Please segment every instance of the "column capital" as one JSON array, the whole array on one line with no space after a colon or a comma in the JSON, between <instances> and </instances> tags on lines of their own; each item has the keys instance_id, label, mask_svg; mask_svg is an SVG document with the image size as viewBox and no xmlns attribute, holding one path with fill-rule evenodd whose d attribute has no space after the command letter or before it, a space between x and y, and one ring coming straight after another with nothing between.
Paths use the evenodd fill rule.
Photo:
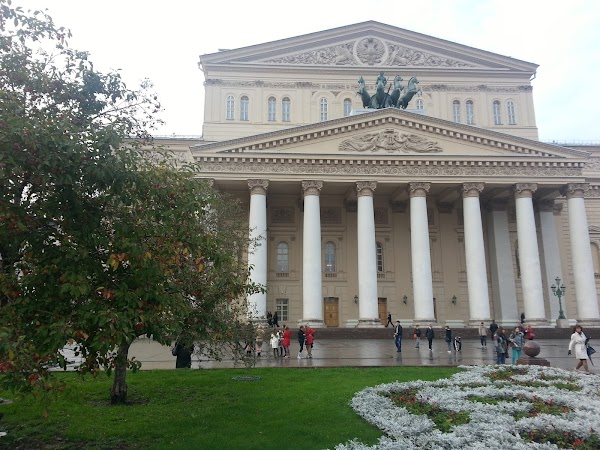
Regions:
<instances>
[{"instance_id":1,"label":"column capital","mask_svg":"<svg viewBox=\"0 0 600 450\"><path fill-rule=\"evenodd\" d=\"M304 196L310 195L314 195L319 196L321 190L323 186L323 182L322 181L312 180L304 180L306 181L302 181L302 188Z\"/></svg>"},{"instance_id":2,"label":"column capital","mask_svg":"<svg viewBox=\"0 0 600 450\"><path fill-rule=\"evenodd\" d=\"M252 179L248 180L248 186L250 190L251 195L266 195L267 193L267 189L269 185L269 181L267 180L255 179Z\"/></svg>"},{"instance_id":3,"label":"column capital","mask_svg":"<svg viewBox=\"0 0 600 450\"><path fill-rule=\"evenodd\" d=\"M425 182L411 182L413 183L409 183L410 198L411 197L426 197L431 185L431 183Z\"/></svg>"},{"instance_id":4,"label":"column capital","mask_svg":"<svg viewBox=\"0 0 600 450\"><path fill-rule=\"evenodd\" d=\"M567 200L573 198L583 198L589 189L589 183L571 183L561 190L562 194L566 196Z\"/></svg>"},{"instance_id":5,"label":"column capital","mask_svg":"<svg viewBox=\"0 0 600 450\"><path fill-rule=\"evenodd\" d=\"M479 195L484 188L484 182L469 182L467 183L463 183L462 188L462 198L475 197L479 197Z\"/></svg>"},{"instance_id":6,"label":"column capital","mask_svg":"<svg viewBox=\"0 0 600 450\"><path fill-rule=\"evenodd\" d=\"M373 196L377 185L377 182L373 181L358 181L356 182L357 194L359 197L364 196Z\"/></svg>"},{"instance_id":7,"label":"column capital","mask_svg":"<svg viewBox=\"0 0 600 450\"><path fill-rule=\"evenodd\" d=\"M537 189L537 183L518 183L514 185L515 198L532 198L534 193Z\"/></svg>"}]
</instances>

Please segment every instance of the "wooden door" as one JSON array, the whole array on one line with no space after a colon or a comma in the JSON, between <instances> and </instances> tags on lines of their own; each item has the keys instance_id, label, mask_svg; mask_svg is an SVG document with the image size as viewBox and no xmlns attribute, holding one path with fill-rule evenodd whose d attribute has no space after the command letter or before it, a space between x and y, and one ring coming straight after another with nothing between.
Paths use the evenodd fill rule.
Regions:
<instances>
[{"instance_id":1,"label":"wooden door","mask_svg":"<svg viewBox=\"0 0 600 450\"><path fill-rule=\"evenodd\" d=\"M339 327L339 310L338 312L339 299L336 297L325 297L324 300L324 322L327 327Z\"/></svg>"},{"instance_id":2,"label":"wooden door","mask_svg":"<svg viewBox=\"0 0 600 450\"><path fill-rule=\"evenodd\" d=\"M382 325L386 325L387 321L387 316L388 312L387 305L387 298L378 298L378 313L379 319Z\"/></svg>"}]
</instances>

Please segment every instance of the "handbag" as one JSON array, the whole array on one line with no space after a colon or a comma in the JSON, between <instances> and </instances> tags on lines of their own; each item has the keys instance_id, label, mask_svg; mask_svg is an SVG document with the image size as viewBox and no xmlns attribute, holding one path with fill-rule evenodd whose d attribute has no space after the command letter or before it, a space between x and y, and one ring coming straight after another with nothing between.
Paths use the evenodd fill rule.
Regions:
<instances>
[{"instance_id":1,"label":"handbag","mask_svg":"<svg viewBox=\"0 0 600 450\"><path fill-rule=\"evenodd\" d=\"M596 351L593 347L588 345L587 348L587 352L588 356L590 356L597 352Z\"/></svg>"}]
</instances>

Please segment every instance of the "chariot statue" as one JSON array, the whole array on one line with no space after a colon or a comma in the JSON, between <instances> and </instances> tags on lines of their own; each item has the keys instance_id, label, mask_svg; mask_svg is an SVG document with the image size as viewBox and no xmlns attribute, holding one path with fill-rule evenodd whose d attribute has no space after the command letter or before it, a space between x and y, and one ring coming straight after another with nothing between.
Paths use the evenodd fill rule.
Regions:
<instances>
[{"instance_id":1,"label":"chariot statue","mask_svg":"<svg viewBox=\"0 0 600 450\"><path fill-rule=\"evenodd\" d=\"M393 83L393 89L390 94L391 84L388 88L386 93L387 79L382 71L378 77L375 84L376 88L376 93L372 96L367 92L365 82L362 76L358 79L359 87L357 94L361 96L364 108L378 109L392 107L406 109L409 103L416 94L422 91L416 86L419 82L415 76L411 77L406 87L402 86L403 78L399 75L394 78Z\"/></svg>"}]
</instances>

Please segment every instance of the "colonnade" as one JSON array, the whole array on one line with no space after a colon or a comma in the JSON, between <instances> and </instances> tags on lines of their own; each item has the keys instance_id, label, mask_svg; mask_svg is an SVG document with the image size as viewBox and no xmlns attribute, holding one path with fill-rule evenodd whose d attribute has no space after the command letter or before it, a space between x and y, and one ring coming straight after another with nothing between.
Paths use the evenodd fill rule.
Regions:
<instances>
[{"instance_id":1,"label":"colonnade","mask_svg":"<svg viewBox=\"0 0 600 450\"><path fill-rule=\"evenodd\" d=\"M528 321L542 326L546 321L542 276L533 200L537 185L533 183L519 183L512 186L515 198L518 245L524 313ZM480 194L484 188L484 182L462 183L465 254L469 308L469 326L491 320L484 238L481 216ZM584 200L587 184L570 184L565 187L567 202L578 322L600 326L600 318ZM379 325L374 207L373 199L377 186L376 181L356 181L359 313L358 326L372 327ZM414 304L414 321L422 323L435 322L430 243L426 198L431 186L428 182L408 182L410 200L411 258ZM303 316L301 320L318 326L323 323L323 302L322 293L320 193L324 183L319 180L302 181L304 201L303 234L302 295ZM495 297L499 298L499 322L510 322L517 318L517 301L506 208L492 208L490 215L490 253L492 285ZM248 259L252 281L267 286L267 208L266 197L269 184L268 180L247 180L250 191L250 206L249 223L251 244ZM555 271L560 269L557 235L553 220L546 210L540 209L541 237L545 258L545 267ZM256 293L248 297L249 313L255 320L266 317L266 293Z\"/></svg>"}]
</instances>

